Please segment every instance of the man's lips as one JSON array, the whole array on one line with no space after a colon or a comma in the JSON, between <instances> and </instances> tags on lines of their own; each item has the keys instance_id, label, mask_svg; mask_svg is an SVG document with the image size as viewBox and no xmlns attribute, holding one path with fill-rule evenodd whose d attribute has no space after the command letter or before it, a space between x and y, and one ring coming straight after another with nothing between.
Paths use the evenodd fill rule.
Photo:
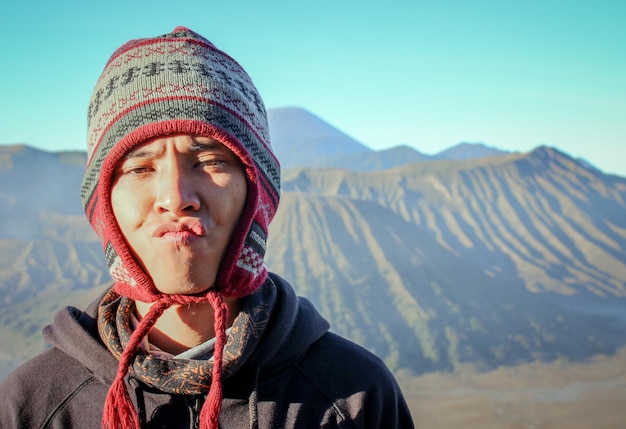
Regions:
<instances>
[{"instance_id":1,"label":"man's lips","mask_svg":"<svg viewBox=\"0 0 626 429\"><path fill-rule=\"evenodd\" d=\"M187 219L177 222L168 222L157 227L153 232L152 236L156 238L178 236L201 236L205 235L205 230L201 221L197 219Z\"/></svg>"}]
</instances>

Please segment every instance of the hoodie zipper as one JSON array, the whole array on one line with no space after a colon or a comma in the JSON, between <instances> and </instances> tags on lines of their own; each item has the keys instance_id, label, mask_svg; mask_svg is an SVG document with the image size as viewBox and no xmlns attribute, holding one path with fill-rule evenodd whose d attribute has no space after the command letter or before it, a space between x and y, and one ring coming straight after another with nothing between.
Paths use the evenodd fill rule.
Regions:
<instances>
[{"instance_id":1,"label":"hoodie zipper","mask_svg":"<svg viewBox=\"0 0 626 429\"><path fill-rule=\"evenodd\" d=\"M190 409L192 426L193 429L199 429L200 425L200 414L203 402L204 402L204 395L197 395L190 398L186 398L186 400Z\"/></svg>"},{"instance_id":2,"label":"hoodie zipper","mask_svg":"<svg viewBox=\"0 0 626 429\"><path fill-rule=\"evenodd\" d=\"M133 376L130 376L128 381L130 386L134 389L135 397L137 404L137 410L139 421L141 426L145 425L146 421L145 401L144 399L143 392L141 388L141 382Z\"/></svg>"}]
</instances>

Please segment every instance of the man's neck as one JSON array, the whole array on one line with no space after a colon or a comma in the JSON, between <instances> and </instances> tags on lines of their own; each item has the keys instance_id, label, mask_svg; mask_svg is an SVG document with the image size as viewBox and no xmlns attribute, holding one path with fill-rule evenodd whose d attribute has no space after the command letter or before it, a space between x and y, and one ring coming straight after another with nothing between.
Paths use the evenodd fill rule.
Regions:
<instances>
[{"instance_id":1,"label":"man's neck","mask_svg":"<svg viewBox=\"0 0 626 429\"><path fill-rule=\"evenodd\" d=\"M202 344L215 336L214 323L214 311L210 303L199 303L186 305L175 305L167 309L158 319L155 325L148 335L149 342L162 350L175 355ZM224 298L229 310L227 326L231 326L238 312L239 298ZM147 312L153 304L136 301L137 318L141 319Z\"/></svg>"}]
</instances>

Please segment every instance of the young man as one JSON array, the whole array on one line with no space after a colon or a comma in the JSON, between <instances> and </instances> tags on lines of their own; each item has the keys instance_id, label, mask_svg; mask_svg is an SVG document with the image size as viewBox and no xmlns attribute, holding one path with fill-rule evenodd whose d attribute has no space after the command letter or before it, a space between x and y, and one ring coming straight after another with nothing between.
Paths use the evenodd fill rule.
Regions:
<instances>
[{"instance_id":1,"label":"young man","mask_svg":"<svg viewBox=\"0 0 626 429\"><path fill-rule=\"evenodd\" d=\"M280 168L271 148L264 105L249 77L237 62L189 29L179 27L165 36L130 41L112 55L95 87L88 113L88 163L83 181L82 196L87 217L102 240L114 285L83 312L71 307L60 311L44 332L52 348L15 371L0 385L0 420L2 428L255 428L413 428L413 423L396 381L380 360L362 348L329 332L329 325L306 299L297 297L288 282L267 271L263 262L268 226L279 204Z\"/></svg>"}]
</instances>

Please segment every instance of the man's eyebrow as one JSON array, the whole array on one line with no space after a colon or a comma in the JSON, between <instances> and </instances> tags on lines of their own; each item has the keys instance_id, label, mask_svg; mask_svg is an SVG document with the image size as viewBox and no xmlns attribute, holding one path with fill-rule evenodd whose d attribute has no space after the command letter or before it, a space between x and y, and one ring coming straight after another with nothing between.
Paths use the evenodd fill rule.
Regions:
<instances>
[{"instance_id":1,"label":"man's eyebrow","mask_svg":"<svg viewBox=\"0 0 626 429\"><path fill-rule=\"evenodd\" d=\"M205 143L193 142L190 147L190 151L193 152L199 152L213 150L218 149L225 146L222 145L222 144L215 140L211 140L210 142Z\"/></svg>"},{"instance_id":2,"label":"man's eyebrow","mask_svg":"<svg viewBox=\"0 0 626 429\"><path fill-rule=\"evenodd\" d=\"M138 158L143 158L151 156L152 152L143 148L138 148L138 149L130 151L123 156L123 160L127 159Z\"/></svg>"}]
</instances>

